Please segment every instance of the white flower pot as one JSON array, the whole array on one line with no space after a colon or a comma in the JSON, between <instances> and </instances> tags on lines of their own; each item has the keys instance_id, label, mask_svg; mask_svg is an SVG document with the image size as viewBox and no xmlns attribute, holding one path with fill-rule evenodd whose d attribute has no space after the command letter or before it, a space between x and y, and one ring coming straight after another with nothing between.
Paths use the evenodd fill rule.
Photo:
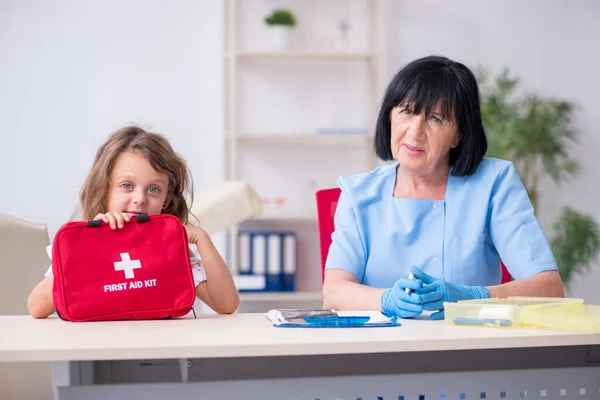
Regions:
<instances>
[{"instance_id":1,"label":"white flower pot","mask_svg":"<svg viewBox=\"0 0 600 400\"><path fill-rule=\"evenodd\" d=\"M270 26L271 36L271 41L273 50L277 51L281 51L288 50L290 47L291 30L292 31L291 27L285 26Z\"/></svg>"}]
</instances>

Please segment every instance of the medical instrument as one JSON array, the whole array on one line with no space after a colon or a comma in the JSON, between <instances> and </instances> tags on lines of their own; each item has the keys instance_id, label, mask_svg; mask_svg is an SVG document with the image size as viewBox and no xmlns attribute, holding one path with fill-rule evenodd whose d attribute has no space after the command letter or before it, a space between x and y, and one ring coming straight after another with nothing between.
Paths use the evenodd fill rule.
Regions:
<instances>
[{"instance_id":1,"label":"medical instrument","mask_svg":"<svg viewBox=\"0 0 600 400\"><path fill-rule=\"evenodd\" d=\"M409 280L414 280L415 277L413 273L411 272L408 277ZM405 287L405 293L408 294L411 292L411 289L407 287L406 289Z\"/></svg>"}]
</instances>

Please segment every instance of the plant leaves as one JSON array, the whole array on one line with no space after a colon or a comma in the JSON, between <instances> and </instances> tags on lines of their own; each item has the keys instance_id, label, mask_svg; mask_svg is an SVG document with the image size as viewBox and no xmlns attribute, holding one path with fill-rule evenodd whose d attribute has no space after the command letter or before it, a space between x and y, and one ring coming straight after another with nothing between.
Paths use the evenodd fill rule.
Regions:
<instances>
[{"instance_id":1,"label":"plant leaves","mask_svg":"<svg viewBox=\"0 0 600 400\"><path fill-rule=\"evenodd\" d=\"M547 175L558 185L576 176L580 170L579 162L569 156L569 147L578 141L578 133L571 125L576 106L568 101L542 97L536 94L527 94L517 97L516 93L519 83L519 79L510 75L506 68L490 83L490 74L481 67L476 74L480 84L481 114L488 141L488 157L495 157L512 161L520 177L535 208L539 199L539 181L543 175ZM554 225L555 235L550 242L563 282L568 283L572 276L589 268L590 264L595 261L600 250L600 237L598 225L592 217L581 214L571 208L565 207Z\"/></svg>"},{"instance_id":2,"label":"plant leaves","mask_svg":"<svg viewBox=\"0 0 600 400\"><path fill-rule=\"evenodd\" d=\"M560 215L553 225L555 231L555 235L550 242L551 247L559 268L559 272L564 282L569 282L573 275L589 269L589 265L597 259L598 252L600 251L600 231L597 223L592 217L581 214L574 210L568 207L563 207Z\"/></svg>"}]
</instances>

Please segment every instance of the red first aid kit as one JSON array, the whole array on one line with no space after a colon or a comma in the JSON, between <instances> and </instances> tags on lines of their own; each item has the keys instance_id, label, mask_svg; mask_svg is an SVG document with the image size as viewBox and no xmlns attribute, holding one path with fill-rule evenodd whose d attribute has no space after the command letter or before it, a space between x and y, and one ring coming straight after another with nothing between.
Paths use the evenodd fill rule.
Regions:
<instances>
[{"instance_id":1,"label":"red first aid kit","mask_svg":"<svg viewBox=\"0 0 600 400\"><path fill-rule=\"evenodd\" d=\"M153 215L140 215L125 223L124 228L112 230L108 224L98 220L94 221L70 222L63 225L55 235L52 251L52 269L54 277L53 298L57 312L62 319L73 321L99 321L133 319L157 319L182 316L191 311L195 298L195 290L191 267L186 230L179 219L169 214Z\"/></svg>"}]
</instances>

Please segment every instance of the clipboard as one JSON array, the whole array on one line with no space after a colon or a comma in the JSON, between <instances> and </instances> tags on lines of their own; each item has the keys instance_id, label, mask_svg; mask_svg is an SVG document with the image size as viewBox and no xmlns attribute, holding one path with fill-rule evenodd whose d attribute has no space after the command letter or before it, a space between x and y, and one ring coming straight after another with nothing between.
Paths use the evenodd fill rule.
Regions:
<instances>
[{"instance_id":1,"label":"clipboard","mask_svg":"<svg viewBox=\"0 0 600 400\"><path fill-rule=\"evenodd\" d=\"M280 309L273 309L266 314L267 318L273 323L274 327L287 328L358 328L381 327L396 327L401 325L397 317L389 317L377 311L352 311L320 310Z\"/></svg>"}]
</instances>

